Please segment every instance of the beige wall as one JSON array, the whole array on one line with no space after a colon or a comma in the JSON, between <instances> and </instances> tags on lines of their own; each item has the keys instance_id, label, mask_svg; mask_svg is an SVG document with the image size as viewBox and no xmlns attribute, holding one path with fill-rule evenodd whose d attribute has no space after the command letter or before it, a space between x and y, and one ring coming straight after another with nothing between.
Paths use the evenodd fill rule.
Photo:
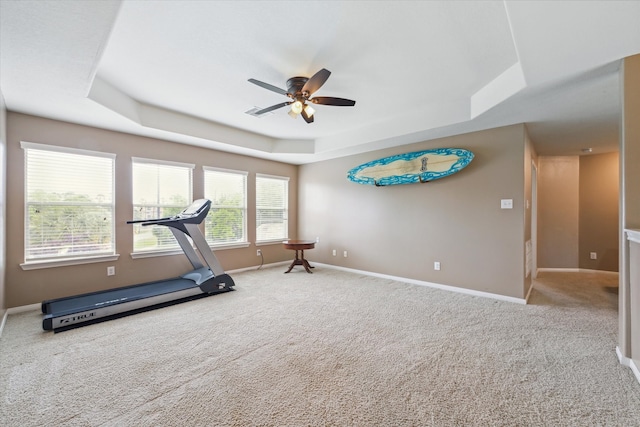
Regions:
<instances>
[{"instance_id":1,"label":"beige wall","mask_svg":"<svg viewBox=\"0 0 640 427\"><path fill-rule=\"evenodd\" d=\"M6 229L5 225L6 207L6 118L6 108L4 98L0 91L0 320L6 308L5 288L6 242L5 237Z\"/></svg>"},{"instance_id":2,"label":"beige wall","mask_svg":"<svg viewBox=\"0 0 640 427\"><path fill-rule=\"evenodd\" d=\"M203 198L203 165L248 171L248 237L250 242L255 242L255 173L261 173L290 177L289 198L290 218L289 237L296 238L297 222L297 166L159 140L104 130L9 112L7 119L7 158L8 162L7 191L7 247L12 249L7 253L6 276L6 305L12 307L40 302L46 299L174 277L192 268L184 255L158 257L133 260L130 255L133 247L132 227L125 222L132 218L131 187L131 157L140 157L189 163L195 164L193 199ZM116 154L116 250L120 255L117 262L89 264L24 271L19 267L24 261L24 154L20 146L21 141L49 144L107 152ZM259 265L259 260L254 244L246 248L215 251L225 271ZM292 257L280 244L261 246L266 264L287 260ZM116 276L106 277L106 265L116 265Z\"/></svg>"},{"instance_id":3,"label":"beige wall","mask_svg":"<svg viewBox=\"0 0 640 427\"><path fill-rule=\"evenodd\" d=\"M640 151L640 115L640 55L624 58L622 68L621 88L622 100L622 117L621 130L620 159L620 266L619 315L619 340L618 347L622 356L633 359L640 369L640 354L632 354L632 347L639 348L640 334L639 330L632 329L632 313L640 312L640 306L637 301L633 302L630 292L630 264L633 260L629 253L629 243L622 230L627 229L640 229L640 193L639 189L640 181Z\"/></svg>"},{"instance_id":4,"label":"beige wall","mask_svg":"<svg viewBox=\"0 0 640 427\"><path fill-rule=\"evenodd\" d=\"M533 252L535 249L536 243L533 238L536 227L533 223L534 219L532 211L535 207L533 203L533 192L538 187L533 184L533 164L537 165L538 157L532 142L527 132L525 132L524 168L524 194L525 200L524 223L524 236L525 246L528 241L531 246L528 248L525 247L525 258L524 260L526 269L525 274L524 291L526 296L528 294L533 282L535 263Z\"/></svg>"},{"instance_id":5,"label":"beige wall","mask_svg":"<svg viewBox=\"0 0 640 427\"><path fill-rule=\"evenodd\" d=\"M618 191L618 153L596 154L598 155L539 157L539 185L538 264L539 268L578 268L609 271L618 271ZM590 252L596 252L597 260L590 259Z\"/></svg>"},{"instance_id":6,"label":"beige wall","mask_svg":"<svg viewBox=\"0 0 640 427\"><path fill-rule=\"evenodd\" d=\"M520 298L525 296L524 271L525 202L524 198L525 128L523 124L472 133L301 166L299 173L299 235L310 240L320 236L320 243L306 255L313 261L367 271ZM348 170L362 163L390 155L438 147L459 147L472 151L476 156L469 166L455 175L428 183L378 187L355 184L346 179ZM500 199L513 199L514 209L500 210ZM433 271L434 260L441 262L441 271ZM331 255L334 248L338 256ZM346 249L348 257L342 257Z\"/></svg>"},{"instance_id":7,"label":"beige wall","mask_svg":"<svg viewBox=\"0 0 640 427\"><path fill-rule=\"evenodd\" d=\"M579 156L557 156L551 157L541 156L538 160L538 268L578 268L579 230Z\"/></svg>"},{"instance_id":8,"label":"beige wall","mask_svg":"<svg viewBox=\"0 0 640 427\"><path fill-rule=\"evenodd\" d=\"M618 272L619 234L619 211L618 207L619 193L619 153L609 153L605 154L580 156L579 176L579 268L610 271ZM597 256L596 261L590 258L590 252L595 252Z\"/></svg>"}]
</instances>

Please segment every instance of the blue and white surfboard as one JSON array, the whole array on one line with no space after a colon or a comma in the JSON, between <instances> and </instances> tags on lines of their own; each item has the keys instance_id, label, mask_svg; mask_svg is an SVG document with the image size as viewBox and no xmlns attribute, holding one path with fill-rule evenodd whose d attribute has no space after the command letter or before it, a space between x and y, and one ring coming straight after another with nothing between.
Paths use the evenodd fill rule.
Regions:
<instances>
[{"instance_id":1,"label":"blue and white surfboard","mask_svg":"<svg viewBox=\"0 0 640 427\"><path fill-rule=\"evenodd\" d=\"M424 183L445 177L458 172L469 164L474 157L473 153L467 150L458 148L439 148L396 155L383 158L362 164L348 171L347 178L351 181L360 184L382 186L415 183Z\"/></svg>"}]
</instances>

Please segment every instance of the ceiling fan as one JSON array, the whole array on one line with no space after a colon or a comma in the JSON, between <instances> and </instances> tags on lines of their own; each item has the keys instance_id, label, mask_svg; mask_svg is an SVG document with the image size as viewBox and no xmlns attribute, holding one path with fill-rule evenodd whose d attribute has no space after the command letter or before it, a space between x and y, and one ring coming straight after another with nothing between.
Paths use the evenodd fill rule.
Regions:
<instances>
[{"instance_id":1,"label":"ceiling fan","mask_svg":"<svg viewBox=\"0 0 640 427\"><path fill-rule=\"evenodd\" d=\"M288 114L295 119L300 114L308 124L314 121L314 115L315 111L310 104L314 104L340 106L355 106L355 100L332 97L311 97L326 81L332 72L323 68L310 78L304 77L293 77L287 80L287 91L267 83L254 79L249 79L248 81L259 86L277 93L288 96L291 100L256 111L252 114L259 115L290 105L291 109Z\"/></svg>"}]
</instances>

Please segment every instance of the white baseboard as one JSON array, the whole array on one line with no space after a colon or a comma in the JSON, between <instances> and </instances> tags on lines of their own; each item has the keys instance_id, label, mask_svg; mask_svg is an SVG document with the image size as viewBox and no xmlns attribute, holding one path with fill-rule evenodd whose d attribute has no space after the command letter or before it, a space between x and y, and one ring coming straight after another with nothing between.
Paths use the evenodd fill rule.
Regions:
<instances>
[{"instance_id":1,"label":"white baseboard","mask_svg":"<svg viewBox=\"0 0 640 427\"><path fill-rule=\"evenodd\" d=\"M532 280L531 284L527 293L524 299L525 300L525 304L529 303L528 302L534 287L534 281Z\"/></svg>"},{"instance_id":2,"label":"white baseboard","mask_svg":"<svg viewBox=\"0 0 640 427\"><path fill-rule=\"evenodd\" d=\"M282 265L287 265L291 263L291 261L283 261L279 262L260 265L242 268L226 271L227 274L235 273L254 270L258 270L264 268L269 268Z\"/></svg>"},{"instance_id":3,"label":"white baseboard","mask_svg":"<svg viewBox=\"0 0 640 427\"><path fill-rule=\"evenodd\" d=\"M0 336L1 338L2 334L8 315L8 310L4 310L2 314L2 319L0 322Z\"/></svg>"},{"instance_id":4,"label":"white baseboard","mask_svg":"<svg viewBox=\"0 0 640 427\"><path fill-rule=\"evenodd\" d=\"M628 367L631 369L640 384L640 366L632 359L623 356L618 346L616 346L616 354L621 365Z\"/></svg>"},{"instance_id":5,"label":"white baseboard","mask_svg":"<svg viewBox=\"0 0 640 427\"><path fill-rule=\"evenodd\" d=\"M5 311L0 324L0 336L1 338L8 316L11 314L15 314L28 311L35 310L40 310L41 306L40 302L35 304L25 305L26 306L13 307L6 310Z\"/></svg>"},{"instance_id":6,"label":"white baseboard","mask_svg":"<svg viewBox=\"0 0 640 427\"><path fill-rule=\"evenodd\" d=\"M577 268L538 268L536 273L545 272L578 272L581 270Z\"/></svg>"},{"instance_id":7,"label":"white baseboard","mask_svg":"<svg viewBox=\"0 0 640 427\"><path fill-rule=\"evenodd\" d=\"M28 311L35 310L40 310L41 308L41 303L33 303L35 304L31 304L17 307L9 308L7 311L7 315L10 314L15 314Z\"/></svg>"},{"instance_id":8,"label":"white baseboard","mask_svg":"<svg viewBox=\"0 0 640 427\"><path fill-rule=\"evenodd\" d=\"M631 369L639 383L640 383L640 366L637 365L634 360L631 360L629 365Z\"/></svg>"},{"instance_id":9,"label":"white baseboard","mask_svg":"<svg viewBox=\"0 0 640 427\"><path fill-rule=\"evenodd\" d=\"M538 268L536 273L545 272L561 272L584 273L595 273L615 275L619 275L619 273L617 272L601 270L588 269L576 268Z\"/></svg>"},{"instance_id":10,"label":"white baseboard","mask_svg":"<svg viewBox=\"0 0 640 427\"><path fill-rule=\"evenodd\" d=\"M313 264L329 268L339 270L381 278L388 279L411 284L439 289L454 292L504 301L521 304L525 304L527 303L526 299L511 297L502 295L479 291L447 285L395 276L342 267L328 264L316 263Z\"/></svg>"}]
</instances>

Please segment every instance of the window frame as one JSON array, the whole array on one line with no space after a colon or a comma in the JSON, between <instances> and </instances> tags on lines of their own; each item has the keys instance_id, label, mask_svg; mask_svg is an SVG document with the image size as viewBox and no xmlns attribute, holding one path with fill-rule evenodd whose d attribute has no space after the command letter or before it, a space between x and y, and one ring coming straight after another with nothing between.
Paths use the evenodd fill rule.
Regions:
<instances>
[{"instance_id":1,"label":"window frame","mask_svg":"<svg viewBox=\"0 0 640 427\"><path fill-rule=\"evenodd\" d=\"M204 197L208 199L206 181L207 179L207 172L213 172L224 173L232 175L244 176L243 201L243 205L242 209L243 213L243 238L241 241L233 242L229 242L213 243L207 240L208 245L217 250L229 248L247 247L250 245L248 235L248 194L247 192L249 172L210 166L203 166L203 183ZM230 207L214 205L214 200L209 199L212 202L210 211L207 217L208 219L213 209L229 208ZM204 234L206 239L206 218Z\"/></svg>"},{"instance_id":2,"label":"window frame","mask_svg":"<svg viewBox=\"0 0 640 427\"><path fill-rule=\"evenodd\" d=\"M116 188L115 181L116 173L115 166L116 154L112 153L55 145L21 141L20 146L24 153L23 198L24 219L23 242L23 262L19 266L24 270L28 270L102 262L116 261L120 256L116 252ZM111 222L109 231L111 238L111 249L102 253L82 254L75 256L62 255L36 258L27 256L29 237L29 206L33 203L29 200L28 159L28 150L59 153L93 157L111 160L111 203L81 203L77 205L108 207L111 212Z\"/></svg>"},{"instance_id":3,"label":"window frame","mask_svg":"<svg viewBox=\"0 0 640 427\"><path fill-rule=\"evenodd\" d=\"M133 199L134 195L134 164L141 164L167 166L187 169L189 172L188 195L185 205L180 207L183 209L190 205L193 201L193 179L195 164L157 159L139 157L131 156L131 198L132 218L135 218L135 212L136 206L142 206L135 203ZM135 239L135 232L136 228L141 226L134 224L132 227L133 238L132 253L130 254L133 259L182 254L183 252L176 240L174 245L159 248L140 250L136 250ZM143 207L152 207L160 209L165 208L178 208L178 205L170 205L150 204Z\"/></svg>"},{"instance_id":4,"label":"window frame","mask_svg":"<svg viewBox=\"0 0 640 427\"><path fill-rule=\"evenodd\" d=\"M290 177L273 175L260 173L256 173L255 184L255 213L256 217L255 230L256 234L255 239L256 246L268 244L280 243L284 240L287 240L289 235L289 189ZM284 188L286 193L283 198L284 206L284 210L283 221L284 225L283 230L283 236L281 237L260 240L258 237L258 222L259 218L258 213L259 209L258 202L258 179L267 179L284 181L285 185Z\"/></svg>"}]
</instances>

